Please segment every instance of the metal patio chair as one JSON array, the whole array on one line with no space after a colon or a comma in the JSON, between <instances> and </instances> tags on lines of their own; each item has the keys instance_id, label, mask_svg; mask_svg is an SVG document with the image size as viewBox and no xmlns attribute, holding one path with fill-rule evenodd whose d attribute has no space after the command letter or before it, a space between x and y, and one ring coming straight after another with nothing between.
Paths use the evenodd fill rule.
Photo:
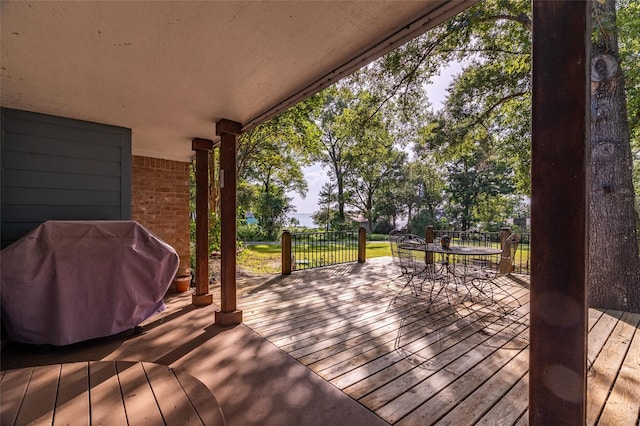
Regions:
<instances>
[{"instance_id":1,"label":"metal patio chair","mask_svg":"<svg viewBox=\"0 0 640 426\"><path fill-rule=\"evenodd\" d=\"M502 294L514 300L520 308L521 302L496 279L509 275L512 271L518 246L521 240L520 234L511 234L505 241L500 259L496 269L486 268L485 265L467 265L464 271L460 276L460 280L467 290L467 296L473 301L473 296L472 292L486 297L492 301L496 301L494 297L495 293L494 288L497 288Z\"/></svg>"},{"instance_id":2,"label":"metal patio chair","mask_svg":"<svg viewBox=\"0 0 640 426\"><path fill-rule=\"evenodd\" d=\"M429 283L429 303L427 310L428 312L436 298L444 291L449 302L448 292L446 294L446 286L447 276L435 271L434 264L429 264L425 262L427 244L424 239L414 234L404 234L399 231L392 231L389 235L392 256L394 265L400 269L400 275L394 279L405 278L405 283L401 290L397 293L392 302L394 304L396 300L407 287L415 297L424 291L424 284ZM439 282L440 286L434 296L435 285Z\"/></svg>"}]
</instances>

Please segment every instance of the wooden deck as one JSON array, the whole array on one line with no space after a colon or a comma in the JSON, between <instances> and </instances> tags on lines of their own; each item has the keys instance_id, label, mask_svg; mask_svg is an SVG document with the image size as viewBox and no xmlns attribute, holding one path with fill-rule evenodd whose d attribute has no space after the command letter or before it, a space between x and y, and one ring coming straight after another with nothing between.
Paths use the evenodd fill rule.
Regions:
<instances>
[{"instance_id":1,"label":"wooden deck","mask_svg":"<svg viewBox=\"0 0 640 426\"><path fill-rule=\"evenodd\" d=\"M442 294L427 313L427 296L414 297L406 290L393 301L401 287L401 280L392 281L398 273L385 258L362 265L351 264L297 273L287 277L248 281L240 291L239 304L244 313L244 323L341 390L391 424L407 425L452 424L528 424L528 276L501 277L501 284L520 301L521 307L505 294L496 291L497 304L489 304L481 298L456 304L465 293L457 294L450 286L450 305ZM588 424L619 425L639 425L640 410L640 314L590 309L589 328ZM506 304L512 307L507 315L503 310Z\"/></svg>"},{"instance_id":2,"label":"wooden deck","mask_svg":"<svg viewBox=\"0 0 640 426\"><path fill-rule=\"evenodd\" d=\"M121 361L92 361L49 365L14 369L2 372L0 382L2 393L0 400L0 425L48 424L147 425L183 424L224 426L224 418L215 398L206 386L192 376L158 364Z\"/></svg>"},{"instance_id":3,"label":"wooden deck","mask_svg":"<svg viewBox=\"0 0 640 426\"><path fill-rule=\"evenodd\" d=\"M212 325L215 306L194 308L189 293L167 295L167 311L146 321L143 335L123 334L51 350L42 350L10 344L2 350L2 370L32 366L85 361L123 361L150 362L188 373L206 385L219 401L228 426L348 424L354 426L369 426L388 423L401 425L458 424L528 424L528 277L518 276L500 280L519 300L521 307L500 291L493 296L501 303L487 305L482 298L449 305L442 294L427 313L427 297L415 297L406 292L396 298L400 287L389 258L369 260L365 265L349 264L293 273L289 276L274 276L239 280L238 307L243 310L244 325L226 328ZM589 310L588 424L638 425L640 414L640 314ZM460 299L452 288L450 302ZM513 308L507 315L502 308L507 304ZM219 289L213 288L214 299L219 297Z\"/></svg>"}]
</instances>

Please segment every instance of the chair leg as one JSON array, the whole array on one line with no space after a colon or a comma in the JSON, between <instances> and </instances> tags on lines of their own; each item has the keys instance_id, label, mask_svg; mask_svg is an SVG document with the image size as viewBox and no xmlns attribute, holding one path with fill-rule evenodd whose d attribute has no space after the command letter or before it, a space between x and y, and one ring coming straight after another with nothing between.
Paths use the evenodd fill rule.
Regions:
<instances>
[{"instance_id":1,"label":"chair leg","mask_svg":"<svg viewBox=\"0 0 640 426\"><path fill-rule=\"evenodd\" d=\"M410 274L406 273L404 273L395 279L402 277L400 276L405 276L407 279L407 281L400 291L396 294L392 300L391 304L395 304L395 303L397 299L407 287L409 287L411 291L411 293L415 296L419 295L418 294L414 284L413 285L413 280L414 276Z\"/></svg>"},{"instance_id":2,"label":"chair leg","mask_svg":"<svg viewBox=\"0 0 640 426\"><path fill-rule=\"evenodd\" d=\"M426 310L428 312L430 312L431 307L435 301L443 291L444 291L448 306L449 305L451 305L451 301L447 290L446 287L448 283L446 283L442 280L437 280L440 281L440 287L437 292L434 298L433 296L433 292L435 288L436 283L434 281L431 289L429 299L429 303Z\"/></svg>"}]
</instances>

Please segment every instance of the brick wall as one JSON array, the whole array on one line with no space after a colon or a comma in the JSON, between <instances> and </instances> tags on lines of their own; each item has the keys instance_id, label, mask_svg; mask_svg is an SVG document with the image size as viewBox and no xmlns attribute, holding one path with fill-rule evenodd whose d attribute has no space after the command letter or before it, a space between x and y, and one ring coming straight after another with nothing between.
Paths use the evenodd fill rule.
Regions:
<instances>
[{"instance_id":1,"label":"brick wall","mask_svg":"<svg viewBox=\"0 0 640 426\"><path fill-rule=\"evenodd\" d=\"M189 163L137 156L133 156L132 167L132 219L139 222L175 249L180 257L180 269L189 268Z\"/></svg>"}]
</instances>

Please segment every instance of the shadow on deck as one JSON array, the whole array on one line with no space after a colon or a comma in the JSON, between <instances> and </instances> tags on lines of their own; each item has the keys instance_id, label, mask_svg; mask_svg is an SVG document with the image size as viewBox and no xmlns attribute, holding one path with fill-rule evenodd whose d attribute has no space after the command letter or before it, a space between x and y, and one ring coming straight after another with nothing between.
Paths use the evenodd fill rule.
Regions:
<instances>
[{"instance_id":1,"label":"shadow on deck","mask_svg":"<svg viewBox=\"0 0 640 426\"><path fill-rule=\"evenodd\" d=\"M215 307L192 308L189 294L171 294L166 299L168 310L144 323L145 333L137 336L127 333L60 348L37 348L12 343L2 351L2 369L84 360L123 360L155 362L186 371L208 385L219 401L229 425L420 424L527 423L528 363L528 277L501 278L503 286L518 299L519 304L497 291L494 298L502 302L490 304L478 297L468 301L465 289L449 286L448 301L443 292L427 312L428 298L425 293L415 297L406 290L396 298L401 286L389 258L379 258L362 265L347 264L279 276L245 279L238 282L238 307L243 310L244 325L224 329L212 323ZM640 382L640 314L593 310L589 310L589 424L638 424L640 403L636 393ZM219 297L219 288L212 288L214 299Z\"/></svg>"}]
</instances>

